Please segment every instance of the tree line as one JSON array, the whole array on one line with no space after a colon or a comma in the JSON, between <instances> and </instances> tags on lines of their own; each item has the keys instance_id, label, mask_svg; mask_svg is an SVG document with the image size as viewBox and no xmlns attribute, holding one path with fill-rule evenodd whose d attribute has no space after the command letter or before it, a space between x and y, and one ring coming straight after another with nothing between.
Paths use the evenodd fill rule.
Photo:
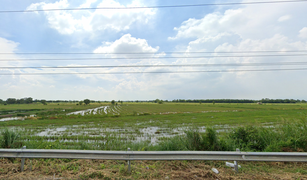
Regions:
<instances>
[{"instance_id":1,"label":"tree line","mask_svg":"<svg viewBox=\"0 0 307 180\"><path fill-rule=\"evenodd\" d=\"M157 103L161 104L165 102L182 103L306 103L306 101L305 100L293 99L274 99L264 98L260 100L240 99L193 99L195 100L187 99L176 99L171 101L165 100L161 100L157 99L153 100L149 100L121 101L120 100L116 102L117 101L111 100L113 101L97 101L86 99L82 101L76 100L46 100L42 99L42 100L35 99L34 101L32 97L27 97L25 98L18 99L14 98L9 98L5 100L0 99L0 104L26 104L37 103L41 103L45 105L48 103L78 103L79 105L86 104L86 105L92 103L100 103L104 102L107 103L111 102L113 105L118 103L122 104L124 102L135 102L137 103L142 102L146 102Z\"/></svg>"},{"instance_id":2,"label":"tree line","mask_svg":"<svg viewBox=\"0 0 307 180\"><path fill-rule=\"evenodd\" d=\"M264 98L260 100L238 99L200 99L190 100L180 99L174 100L171 102L189 103L259 103L257 102L266 103L306 103L306 101L305 100L301 100L297 99L298 100L292 99L274 99Z\"/></svg>"}]
</instances>

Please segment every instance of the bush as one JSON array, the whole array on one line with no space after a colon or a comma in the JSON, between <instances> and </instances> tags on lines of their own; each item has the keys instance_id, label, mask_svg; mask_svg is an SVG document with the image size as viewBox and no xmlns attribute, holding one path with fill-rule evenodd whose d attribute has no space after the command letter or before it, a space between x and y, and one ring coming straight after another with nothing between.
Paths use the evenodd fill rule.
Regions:
<instances>
[{"instance_id":1,"label":"bush","mask_svg":"<svg viewBox=\"0 0 307 180\"><path fill-rule=\"evenodd\" d=\"M220 150L218 138L216 132L213 128L206 128L206 132L203 136L202 138L203 140L203 149L209 151L216 151Z\"/></svg>"},{"instance_id":2,"label":"bush","mask_svg":"<svg viewBox=\"0 0 307 180\"><path fill-rule=\"evenodd\" d=\"M255 127L251 126L248 126L244 127L240 127L236 128L231 132L229 136L234 142L237 147L241 149L239 150L250 151L262 151L266 148L266 144L263 140L263 139L260 135L259 131L260 128Z\"/></svg>"},{"instance_id":3,"label":"bush","mask_svg":"<svg viewBox=\"0 0 307 180\"><path fill-rule=\"evenodd\" d=\"M228 141L224 139L219 140L217 133L213 128L207 128L205 133L204 134L197 132L199 131L195 128L196 129L191 129L185 132L185 135L181 136L176 136L160 143L158 145L160 149L158 150L167 151L178 151L182 150L203 151L222 151L220 150L227 151L233 150L235 149L233 144L228 143L232 141Z\"/></svg>"}]
</instances>

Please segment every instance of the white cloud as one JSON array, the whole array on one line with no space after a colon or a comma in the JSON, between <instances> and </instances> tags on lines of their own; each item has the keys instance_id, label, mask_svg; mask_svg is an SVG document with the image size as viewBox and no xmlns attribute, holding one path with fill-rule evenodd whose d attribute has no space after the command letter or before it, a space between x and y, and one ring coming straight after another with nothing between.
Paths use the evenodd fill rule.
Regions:
<instances>
[{"instance_id":1,"label":"white cloud","mask_svg":"<svg viewBox=\"0 0 307 180\"><path fill-rule=\"evenodd\" d=\"M51 28L56 29L59 33L64 34L72 34L78 32L86 32L110 30L115 31L121 31L129 29L134 23L148 24L153 18L157 11L153 9L138 9L130 11L128 10L118 10L114 9L110 10L100 9L92 11L45 11L44 13L46 17ZM61 0L54 3L35 3L30 5L27 9L54 9L69 8L70 6L67 0ZM133 0L130 5L125 6L114 0L102 0L97 7L115 7L121 8L125 7L142 6L147 6L140 0ZM89 7L98 0L87 0L84 4L80 5L80 8L87 8Z\"/></svg>"},{"instance_id":2,"label":"white cloud","mask_svg":"<svg viewBox=\"0 0 307 180\"><path fill-rule=\"evenodd\" d=\"M289 15L283 15L285 16L281 16L278 20L278 22L283 22L291 19L291 16Z\"/></svg>"},{"instance_id":3,"label":"white cloud","mask_svg":"<svg viewBox=\"0 0 307 180\"><path fill-rule=\"evenodd\" d=\"M94 50L94 53L138 53L142 52L147 53L154 53L158 51L159 49L159 47L154 48L149 45L145 39L138 39L133 37L129 34L125 34L119 39L113 42L103 42L104 45L99 47Z\"/></svg>"},{"instance_id":4,"label":"white cloud","mask_svg":"<svg viewBox=\"0 0 307 180\"><path fill-rule=\"evenodd\" d=\"M1 38L0 36L0 46L1 52L14 53L12 52L16 51L19 44L20 43L13 42L15 41L8 40L4 38Z\"/></svg>"},{"instance_id":5,"label":"white cloud","mask_svg":"<svg viewBox=\"0 0 307 180\"><path fill-rule=\"evenodd\" d=\"M207 14L201 19L191 18L185 21L178 27L173 28L177 34L173 37L169 37L170 40L189 38L208 38L215 37L221 34L234 34L244 38L257 39L262 38L269 38L279 33L294 33L293 29L300 29L305 26L303 23L307 6L306 4L286 3L282 3L278 4L271 4L252 6L241 6L223 11L217 11ZM291 19L287 24L279 23Z\"/></svg>"},{"instance_id":6,"label":"white cloud","mask_svg":"<svg viewBox=\"0 0 307 180\"><path fill-rule=\"evenodd\" d=\"M299 37L303 38L307 38L307 28L302 28L307 25L299 22L304 22L307 5L289 4L283 4L274 5L279 7L272 8L273 5L245 6L210 13L199 19L191 18L185 21L178 27L174 28L176 35L168 39L178 42L183 39L188 39L191 41L184 47L182 44L178 45L179 51L194 52L205 51L216 52L268 51L273 50L287 51L292 50L307 50L307 42L301 41L297 38L297 32L300 32ZM307 87L307 84L298 78L306 76L306 71L283 71L281 72L251 72L229 73L206 73L198 74L193 77L194 81L202 82L203 86L200 88L204 94L208 94L207 98L260 98L264 97L277 98L307 97L299 90L295 93L294 87ZM299 61L304 61L304 57L286 57L239 57L217 58L201 58L193 60L177 60L177 63L183 62L196 63L264 63L271 62L290 61L294 62ZM247 69L284 68L300 68L303 66L281 66L259 67L228 67L224 66L206 68L206 70L213 70L234 69L243 70ZM195 84L188 86L193 89L199 86ZM287 92L293 92L293 96ZM233 54L236 55L245 55L243 54ZM279 23L286 21L288 23ZM218 55L215 53L211 55ZM199 93L195 91L195 94Z\"/></svg>"},{"instance_id":7,"label":"white cloud","mask_svg":"<svg viewBox=\"0 0 307 180\"><path fill-rule=\"evenodd\" d=\"M299 37L307 39L307 27L305 27L299 31Z\"/></svg>"}]
</instances>

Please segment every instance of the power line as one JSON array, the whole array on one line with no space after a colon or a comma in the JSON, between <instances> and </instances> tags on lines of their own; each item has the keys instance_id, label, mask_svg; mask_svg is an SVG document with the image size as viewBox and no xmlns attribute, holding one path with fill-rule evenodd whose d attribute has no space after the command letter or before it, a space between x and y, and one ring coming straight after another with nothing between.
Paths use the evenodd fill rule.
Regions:
<instances>
[{"instance_id":1,"label":"power line","mask_svg":"<svg viewBox=\"0 0 307 180\"><path fill-rule=\"evenodd\" d=\"M291 69L260 69L240 70L212 70L192 71L146 71L142 72L138 71L132 72L92 72L86 73L82 72L70 73L0 73L0 75L93 75L112 74L155 74L159 74L178 73L215 73L234 72L259 72L264 71L262 72L269 71L294 71L307 70L307 68L293 68Z\"/></svg>"},{"instance_id":2,"label":"power line","mask_svg":"<svg viewBox=\"0 0 307 180\"><path fill-rule=\"evenodd\" d=\"M183 64L163 65L120 65L108 66L110 65L104 66L100 65L80 66L62 66L44 67L0 67L0 69L76 69L83 68L81 69L101 68L134 68L153 67L205 67L224 66L267 66L286 65L307 65L307 62L277 62L275 63L231 63L225 64L227 63L221 64Z\"/></svg>"},{"instance_id":3,"label":"power line","mask_svg":"<svg viewBox=\"0 0 307 180\"><path fill-rule=\"evenodd\" d=\"M40 53L32 52L20 52L12 53L4 52L0 52L0 55L12 55L16 54L27 55L82 55L80 54L89 55L98 55L102 54L107 55L125 55L138 54L142 54L147 55L147 54L151 55L156 54L204 54L210 54L217 53L215 54L224 53L228 54L243 53L292 53L297 52L295 53L302 52L307 52L307 50L294 50L282 51L272 50L270 51L230 51L232 52L226 51L211 51L203 52L205 51L199 52L139 52L129 53L125 52L113 53L103 53L83 52L44 52Z\"/></svg>"},{"instance_id":4,"label":"power line","mask_svg":"<svg viewBox=\"0 0 307 180\"><path fill-rule=\"evenodd\" d=\"M303 56L307 56L307 54L273 54L269 55L265 54L267 55L234 55L230 56L226 55L225 56L221 55L217 56L213 55L207 56L193 56L169 57L119 57L115 58L111 57L89 58L60 58L54 59L56 58L45 59L37 58L39 59L34 59L30 58L26 59L0 59L0 61L71 61L90 60L135 60L133 59L138 60L142 59L142 60L161 59L191 59L196 58L194 59L205 58L228 58L253 57L288 57Z\"/></svg>"},{"instance_id":5,"label":"power line","mask_svg":"<svg viewBox=\"0 0 307 180\"><path fill-rule=\"evenodd\" d=\"M221 6L240 5L247 5L266 4L270 4L287 3L302 2L306 2L306 0L291 0L286 1L275 1L247 2L240 2L220 3L216 3L196 4L176 5L167 5L157 6L137 7L102 7L82 8L75 8L55 9L46 9L26 10L4 10L0 11L0 13L16 13L25 12L23 13L32 12L37 12L56 11L71 11L90 10L123 10L142 9L152 9L171 8L178 8L195 7L214 6Z\"/></svg>"}]
</instances>

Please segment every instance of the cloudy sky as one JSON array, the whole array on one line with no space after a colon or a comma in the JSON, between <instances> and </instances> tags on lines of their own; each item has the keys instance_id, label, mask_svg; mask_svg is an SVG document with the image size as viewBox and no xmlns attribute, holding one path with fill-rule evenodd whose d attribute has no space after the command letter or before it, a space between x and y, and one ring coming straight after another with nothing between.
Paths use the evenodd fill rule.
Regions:
<instances>
[{"instance_id":1,"label":"cloudy sky","mask_svg":"<svg viewBox=\"0 0 307 180\"><path fill-rule=\"evenodd\" d=\"M204 6L173 8L150 8L126 9L130 7L146 7L191 4L204 4L201 0L182 1L140 0L52 0L45 1L32 0L0 0L0 81L0 99L31 97L35 99L52 99L79 100L87 98L95 100L118 100L187 99L251 99L272 98L307 99L307 69L306 61L307 47L307 2L246 4L248 2L262 2L266 0L226 0L209 0L204 3L215 4L233 2L242 3L234 5ZM123 9L108 9L20 12L4 12L2 11L83 8L95 8L98 7L110 7ZM101 68L70 68L77 66L114 66ZM199 66L158 66L156 65L192 65L199 64ZM30 68L12 69L6 67L34 67ZM139 67L142 65L154 65L150 67ZM117 67L130 65L135 67ZM278 71L275 69L293 69Z\"/></svg>"}]
</instances>

